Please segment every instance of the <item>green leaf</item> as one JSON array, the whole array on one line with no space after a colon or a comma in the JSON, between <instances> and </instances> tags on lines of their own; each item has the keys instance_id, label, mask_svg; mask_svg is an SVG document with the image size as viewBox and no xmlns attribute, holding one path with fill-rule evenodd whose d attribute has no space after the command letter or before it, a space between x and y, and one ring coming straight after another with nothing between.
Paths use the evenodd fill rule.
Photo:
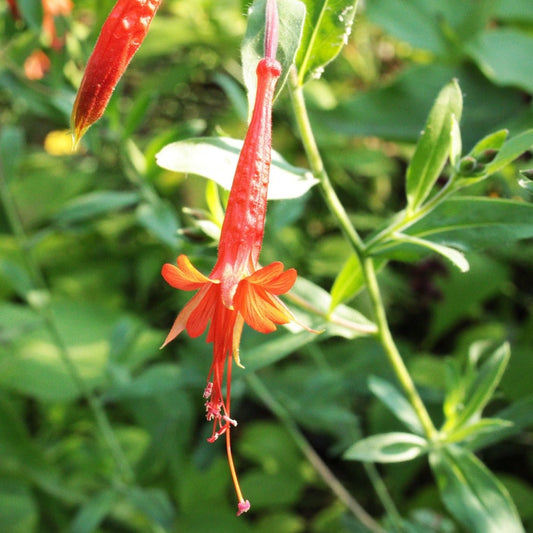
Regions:
<instances>
[{"instance_id":1,"label":"green leaf","mask_svg":"<svg viewBox=\"0 0 533 533\"><path fill-rule=\"evenodd\" d=\"M331 313L331 297L327 291L306 279L299 276L293 288L286 298L299 306L298 314L299 318L303 312L307 318L307 322L303 318L299 319L307 325L311 324L316 329L324 329L327 335L337 335L349 339L375 333L376 329L375 324L353 308L343 305L337 306Z\"/></svg>"},{"instance_id":2,"label":"green leaf","mask_svg":"<svg viewBox=\"0 0 533 533\"><path fill-rule=\"evenodd\" d=\"M397 233L392 236L395 241L411 244L432 250L447 259L462 272L466 272L470 269L468 261L462 252L448 246L440 245L433 242L408 235Z\"/></svg>"},{"instance_id":3,"label":"green leaf","mask_svg":"<svg viewBox=\"0 0 533 533\"><path fill-rule=\"evenodd\" d=\"M70 526L69 533L93 533L106 517L117 502L119 498L119 493L112 489L102 491L93 497L81 507Z\"/></svg>"},{"instance_id":4,"label":"green leaf","mask_svg":"<svg viewBox=\"0 0 533 533\"><path fill-rule=\"evenodd\" d=\"M441 172L450 153L454 120L459 122L462 111L462 94L457 82L455 79L442 89L430 113L421 137L417 145L415 152L407 170L406 179L408 210L413 213L419 208L430 193Z\"/></svg>"},{"instance_id":5,"label":"green leaf","mask_svg":"<svg viewBox=\"0 0 533 533\"><path fill-rule=\"evenodd\" d=\"M423 239L445 244L449 243L469 249L503 248L518 240L533 237L533 205L510 200L479 197L457 197L445 201L421 221L414 224L405 233Z\"/></svg>"},{"instance_id":6,"label":"green leaf","mask_svg":"<svg viewBox=\"0 0 533 533\"><path fill-rule=\"evenodd\" d=\"M372 393L383 402L384 405L403 423L412 431L418 434L423 434L423 429L417 416L411 405L401 393L392 384L385 380L375 376L370 376L369 381L369 387Z\"/></svg>"},{"instance_id":7,"label":"green leaf","mask_svg":"<svg viewBox=\"0 0 533 533\"><path fill-rule=\"evenodd\" d=\"M40 32L41 30L43 15L43 10L41 2L36 2L33 0L19 0L17 4L25 21L27 21L30 27L37 32Z\"/></svg>"},{"instance_id":8,"label":"green leaf","mask_svg":"<svg viewBox=\"0 0 533 533\"><path fill-rule=\"evenodd\" d=\"M509 133L507 129L502 129L488 135L479 140L470 152L469 155L476 158L486 150L495 150L499 151L504 144L507 138Z\"/></svg>"},{"instance_id":9,"label":"green leaf","mask_svg":"<svg viewBox=\"0 0 533 533\"><path fill-rule=\"evenodd\" d=\"M331 291L331 296L330 311L332 311L340 304L347 301L356 295L365 285L365 281L360 262L356 255L352 254L348 259L335 279ZM386 259L382 258L375 258L374 263L376 271L382 270L386 263Z\"/></svg>"},{"instance_id":10,"label":"green leaf","mask_svg":"<svg viewBox=\"0 0 533 533\"><path fill-rule=\"evenodd\" d=\"M140 196L138 192L130 191L126 192L122 191L95 191L79 197L67 203L64 207L55 217L56 224L64 225L73 224L81 222L129 207L138 203Z\"/></svg>"},{"instance_id":11,"label":"green leaf","mask_svg":"<svg viewBox=\"0 0 533 533\"><path fill-rule=\"evenodd\" d=\"M25 143L23 130L21 128L5 125L0 133L0 158L1 170L7 183L15 177L16 169L22 157Z\"/></svg>"},{"instance_id":12,"label":"green leaf","mask_svg":"<svg viewBox=\"0 0 533 533\"><path fill-rule=\"evenodd\" d=\"M430 464L435 477L444 503L451 514L462 524L466 531L473 533L525 533L515 507L506 489L490 471L471 453L454 446L450 446L430 453Z\"/></svg>"},{"instance_id":13,"label":"green leaf","mask_svg":"<svg viewBox=\"0 0 533 533\"><path fill-rule=\"evenodd\" d=\"M444 437L447 443L458 443L476 438L481 435L489 433L500 432L513 426L512 422L506 420L495 418L485 418L473 423L463 426L452 431Z\"/></svg>"},{"instance_id":14,"label":"green leaf","mask_svg":"<svg viewBox=\"0 0 533 533\"><path fill-rule=\"evenodd\" d=\"M343 455L344 459L368 462L389 463L408 461L427 453L427 441L421 437L410 433L394 432L372 436L359 441L349 448Z\"/></svg>"},{"instance_id":15,"label":"green leaf","mask_svg":"<svg viewBox=\"0 0 533 533\"><path fill-rule=\"evenodd\" d=\"M302 85L312 79L320 77L326 65L334 59L346 43L351 31L357 4L357 0L304 0L307 12L300 48L297 55L296 64L298 71L298 82Z\"/></svg>"},{"instance_id":16,"label":"green leaf","mask_svg":"<svg viewBox=\"0 0 533 533\"><path fill-rule=\"evenodd\" d=\"M162 242L166 244L172 248L176 248L178 244L178 231L180 227L179 221L174 209L167 201L158 201L155 203L144 203L139 205L136 211L137 220L140 225L148 230Z\"/></svg>"},{"instance_id":17,"label":"green leaf","mask_svg":"<svg viewBox=\"0 0 533 533\"><path fill-rule=\"evenodd\" d=\"M530 52L533 47L533 37L525 32L510 28L496 28L482 33L478 38L469 42L466 46L466 50L485 75L497 85L509 85L518 87L529 93L533 92L533 81L530 75L530 63L531 57Z\"/></svg>"},{"instance_id":18,"label":"green leaf","mask_svg":"<svg viewBox=\"0 0 533 533\"><path fill-rule=\"evenodd\" d=\"M302 34L306 11L305 5L298 0L277 0L279 23L279 36L278 49L276 57L282 66L282 73L276 87L274 98L280 93L287 79L290 69L294 62ZM254 104L257 83L256 68L260 59L264 57L264 35L266 0L255 0L248 12L248 20L246 32L241 47L241 52L244 81L247 89L250 114Z\"/></svg>"},{"instance_id":19,"label":"green leaf","mask_svg":"<svg viewBox=\"0 0 533 533\"><path fill-rule=\"evenodd\" d=\"M510 349L509 344L505 343L489 355L480 368L478 373L475 379L467 391L463 402L465 407L459 411L455 417L448 420L444 427L444 431L448 431L452 428L460 428L465 425L475 416L479 416L484 408L491 398L493 393L500 381L502 377L510 357ZM472 349L475 349L477 345L473 345Z\"/></svg>"},{"instance_id":20,"label":"green leaf","mask_svg":"<svg viewBox=\"0 0 533 533\"><path fill-rule=\"evenodd\" d=\"M230 190L243 141L221 137L206 137L175 142L164 147L156 156L158 165L170 171L196 174L214 181L224 188ZM270 170L270 177L268 199L283 199L299 197L306 193L317 181L308 170L295 167L286 162L277 152L272 151L272 164Z\"/></svg>"},{"instance_id":21,"label":"green leaf","mask_svg":"<svg viewBox=\"0 0 533 533\"><path fill-rule=\"evenodd\" d=\"M467 444L468 449L472 451L491 445L511 436L517 435L526 428L533 426L533 395L522 399L516 402L502 410L495 413L496 419L502 419L510 423L511 425L499 428L494 428L494 431L487 433L477 433Z\"/></svg>"},{"instance_id":22,"label":"green leaf","mask_svg":"<svg viewBox=\"0 0 533 533\"><path fill-rule=\"evenodd\" d=\"M533 145L533 129L529 129L513 137L505 142L499 151L496 157L486 168L486 174L488 175L492 174L506 166L532 147Z\"/></svg>"}]
</instances>

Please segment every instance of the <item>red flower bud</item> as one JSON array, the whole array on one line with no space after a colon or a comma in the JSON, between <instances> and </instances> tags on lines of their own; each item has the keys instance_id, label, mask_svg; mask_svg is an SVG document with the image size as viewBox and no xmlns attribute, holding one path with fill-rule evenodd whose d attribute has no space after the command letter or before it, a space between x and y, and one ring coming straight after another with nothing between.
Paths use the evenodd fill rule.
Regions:
<instances>
[{"instance_id":1,"label":"red flower bud","mask_svg":"<svg viewBox=\"0 0 533 533\"><path fill-rule=\"evenodd\" d=\"M76 145L88 128L102 116L117 84L122 75L147 34L151 22L162 0L118 0L104 24L85 71L74 105L71 118L71 126Z\"/></svg>"}]
</instances>

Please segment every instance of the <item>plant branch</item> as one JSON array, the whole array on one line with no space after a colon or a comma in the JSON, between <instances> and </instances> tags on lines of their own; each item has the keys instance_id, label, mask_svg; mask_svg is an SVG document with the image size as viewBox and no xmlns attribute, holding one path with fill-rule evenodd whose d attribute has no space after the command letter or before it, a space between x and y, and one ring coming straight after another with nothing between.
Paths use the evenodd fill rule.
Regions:
<instances>
[{"instance_id":1,"label":"plant branch","mask_svg":"<svg viewBox=\"0 0 533 533\"><path fill-rule=\"evenodd\" d=\"M375 266L372 258L367 256L366 247L350 220L331 183L322 161L309 119L305 103L302 87L299 83L297 73L293 66L290 76L292 102L303 145L308 158L312 173L319 181L324 201L334 216L348 241L361 262L366 283L370 296L378 330L376 334L382 345L399 382L418 416L428 438L434 438L436 431L425 407L419 395L391 334L376 276Z\"/></svg>"},{"instance_id":2,"label":"plant branch","mask_svg":"<svg viewBox=\"0 0 533 533\"><path fill-rule=\"evenodd\" d=\"M254 392L271 411L283 424L295 442L298 447L323 480L330 488L335 495L342 501L351 512L368 530L374 533L386 533L384 529L377 523L345 488L309 443L292 418L288 411L278 402L275 399L257 375L253 374L249 374L246 379L248 384Z\"/></svg>"}]
</instances>

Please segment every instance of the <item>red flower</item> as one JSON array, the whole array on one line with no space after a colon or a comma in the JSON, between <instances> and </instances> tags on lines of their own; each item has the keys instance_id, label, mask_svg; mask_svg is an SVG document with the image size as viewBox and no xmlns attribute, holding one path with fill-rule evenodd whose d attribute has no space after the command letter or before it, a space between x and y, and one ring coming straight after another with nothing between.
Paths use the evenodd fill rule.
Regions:
<instances>
[{"instance_id":1,"label":"red flower","mask_svg":"<svg viewBox=\"0 0 533 533\"><path fill-rule=\"evenodd\" d=\"M261 269L258 262L263 238L271 155L271 113L275 85L281 73L281 67L274 57L277 41L277 17L274 6L269 15L267 9L266 56L257 65L258 85L253 113L237 166L220 237L217 262L208 277L195 269L187 257L181 254L177 260L177 265L165 264L162 269L163 278L172 286L181 290L199 290L178 315L163 345L167 344L185 330L192 337L198 337L208 328L207 342L213 343L213 359L204 393L207 419L214 422L210 443L225 433L229 464L238 499L238 515L248 510L251 504L243 497L235 470L231 450L230 429L238 423L231 417L230 403L232 358L240 367L239 346L244 323L261 333L276 331L276 325L295 321L294 316L278 297L290 290L296 279L296 272L293 268L285 271L282 263L275 262ZM227 388L224 395L224 380Z\"/></svg>"},{"instance_id":2,"label":"red flower","mask_svg":"<svg viewBox=\"0 0 533 533\"><path fill-rule=\"evenodd\" d=\"M85 70L81 84L76 97L71 117L71 123L75 144L77 144L88 128L102 116L119 80L146 36L152 20L162 0L118 0L105 22Z\"/></svg>"}]
</instances>

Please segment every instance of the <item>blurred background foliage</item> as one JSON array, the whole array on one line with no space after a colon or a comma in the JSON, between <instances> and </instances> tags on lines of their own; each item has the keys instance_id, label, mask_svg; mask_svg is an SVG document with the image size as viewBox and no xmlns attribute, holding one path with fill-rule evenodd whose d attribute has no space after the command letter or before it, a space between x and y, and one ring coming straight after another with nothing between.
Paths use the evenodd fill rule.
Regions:
<instances>
[{"instance_id":1,"label":"blurred background foliage","mask_svg":"<svg viewBox=\"0 0 533 533\"><path fill-rule=\"evenodd\" d=\"M201 271L210 271L217 250L207 230L217 223L210 210L208 181L157 168L154 156L166 143L194 136L225 135L242 139L246 126L247 105L238 52L245 29L247 2L236 0L164 0L145 41L117 89L104 118L89 131L77 153L70 153L69 116L82 71L113 0L82 0L54 17L56 36L46 33L39 1L21 1L18 20L4 4L0 9L0 152L3 177L18 209L23 230L14 235L6 212L0 212L0 522L4 533L160 531L318 533L365 531L307 461L291 432L295 423L335 475L373 517L385 516L375 491L377 474L340 456L358 437L398 429L398 422L369 392L370 375L393 380L380 346L369 337L349 341L350 334L314 336L280 330L268 338L247 329L241 352L246 371L234 372L233 407L240 423L233 438L245 493L252 502L251 518L236 520L223 446L208 444L202 397L212 347L184 336L163 351L157 349L187 296L169 289L159 275L161 265L186 252ZM356 226L366 235L404 205L404 170L438 90L453 77L458 79L465 98L462 127L465 149L494 129L507 128L513 133L533 126L531 58L533 47L533 4L528 0L370 0L359 6L352 33L339 58L305 88L318 141L335 186ZM533 249L526 240L468 254L471 271L458 274L439 258L429 257L412 264L394 263L380 277L393 330L434 419L440 420L447 361L464 362L468 345L477 340L512 341L512 356L498 394L487 410L496 414L514 402L515 426L507 441L482 451L482 458L509 490L526 525L533 529L532 358ZM304 198L270 203L262 263L280 260L328 292L350 252L318 194L312 189ZM412 531L460 531L443 509L425 461L379 467L379 473ZM273 145L292 165L307 166L294 126L288 94L284 90L275 104ZM518 171L532 166L527 153L513 165L467 190L478 195L531 201L531 193L517 186ZM128 465L121 474L94 422L87 396L73 375L81 377L90 397L105 408ZM369 315L364 292L349 303ZM60 350L50 320L65 345ZM32 54L43 72L26 62ZM74 373L65 362L65 351L76 369ZM302 314L302 320L317 321L312 314Z\"/></svg>"}]
</instances>

